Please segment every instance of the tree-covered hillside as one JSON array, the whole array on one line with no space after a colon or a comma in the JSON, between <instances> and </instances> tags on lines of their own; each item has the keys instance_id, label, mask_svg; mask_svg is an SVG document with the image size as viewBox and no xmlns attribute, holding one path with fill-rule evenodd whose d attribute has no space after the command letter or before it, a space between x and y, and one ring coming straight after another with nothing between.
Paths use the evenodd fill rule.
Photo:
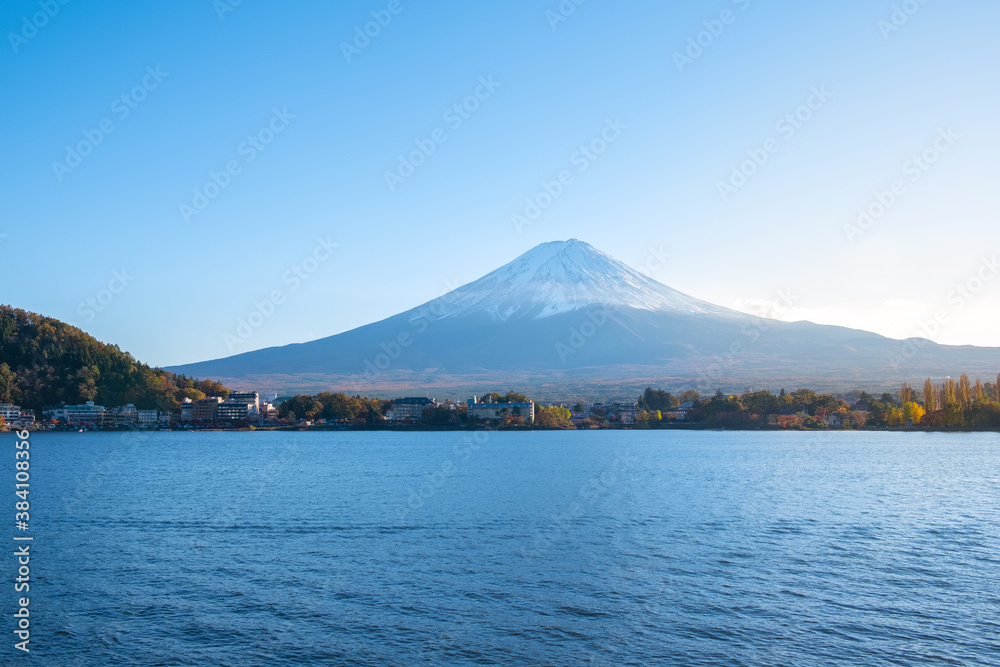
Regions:
<instances>
[{"instance_id":1,"label":"tree-covered hillside","mask_svg":"<svg viewBox=\"0 0 1000 667\"><path fill-rule=\"evenodd\" d=\"M199 382L191 378L152 368L136 360L117 346L102 343L83 331L60 321L0 304L0 403L11 403L36 410L63 402L73 404L91 400L110 407L133 402L140 409L173 410L185 396L197 400L207 395L226 396L229 390L210 380Z\"/></svg>"}]
</instances>

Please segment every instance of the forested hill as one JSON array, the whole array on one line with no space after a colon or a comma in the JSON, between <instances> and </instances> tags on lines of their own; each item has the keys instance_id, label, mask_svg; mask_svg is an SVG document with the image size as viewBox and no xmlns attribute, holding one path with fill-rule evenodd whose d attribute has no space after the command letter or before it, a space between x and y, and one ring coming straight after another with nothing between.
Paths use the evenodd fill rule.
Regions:
<instances>
[{"instance_id":1,"label":"forested hill","mask_svg":"<svg viewBox=\"0 0 1000 667\"><path fill-rule=\"evenodd\" d=\"M184 397L195 400L207 395L226 396L229 392L224 386L209 380L199 382L190 378L147 366L116 346L103 343L81 330L58 320L0 304L0 404L11 403L36 410L63 402L74 404L92 400L101 405L114 406L132 403L139 409L175 410Z\"/></svg>"}]
</instances>

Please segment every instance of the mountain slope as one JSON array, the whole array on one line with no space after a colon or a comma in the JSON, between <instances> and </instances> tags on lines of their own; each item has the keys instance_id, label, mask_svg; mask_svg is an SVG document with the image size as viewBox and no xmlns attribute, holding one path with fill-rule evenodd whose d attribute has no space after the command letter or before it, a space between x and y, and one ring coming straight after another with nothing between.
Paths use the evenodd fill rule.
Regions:
<instances>
[{"instance_id":1,"label":"mountain slope","mask_svg":"<svg viewBox=\"0 0 1000 667\"><path fill-rule=\"evenodd\" d=\"M77 404L89 400L112 407L132 402L139 408L169 410L177 408L179 399L204 397L203 389L217 395L226 393L226 388L211 381L199 383L192 379L149 367L115 346L102 343L83 331L58 320L0 304L0 404L11 403L36 410L39 415L42 408L62 402Z\"/></svg>"},{"instance_id":2,"label":"mountain slope","mask_svg":"<svg viewBox=\"0 0 1000 667\"><path fill-rule=\"evenodd\" d=\"M467 285L458 288L444 298L448 305L443 317L457 317L485 311L497 322L517 317L538 319L599 304L604 306L692 313L724 314L733 312L683 294L644 276L583 242L572 239L565 242L550 242L539 245L508 264Z\"/></svg>"},{"instance_id":3,"label":"mountain slope","mask_svg":"<svg viewBox=\"0 0 1000 667\"><path fill-rule=\"evenodd\" d=\"M439 394L461 395L464 391L502 387L542 387L550 397L629 394L647 384L742 389L748 386L814 386L820 389L893 386L900 381L964 372L988 375L1000 369L1000 348L945 347L923 340L908 359L904 343L867 332L840 327L762 319L705 302L662 285L578 240L542 244L494 271L435 300L376 323L307 343L264 349L214 361L176 367L171 370L222 377L232 385L283 390L340 390L389 395L408 390L436 390Z\"/></svg>"}]
</instances>

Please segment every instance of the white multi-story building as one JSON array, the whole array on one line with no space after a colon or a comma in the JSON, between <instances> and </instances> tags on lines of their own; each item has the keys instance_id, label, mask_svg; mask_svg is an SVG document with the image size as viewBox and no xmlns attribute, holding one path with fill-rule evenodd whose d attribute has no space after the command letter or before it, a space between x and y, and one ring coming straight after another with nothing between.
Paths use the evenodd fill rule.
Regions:
<instances>
[{"instance_id":1,"label":"white multi-story building","mask_svg":"<svg viewBox=\"0 0 1000 667\"><path fill-rule=\"evenodd\" d=\"M216 417L218 421L251 421L256 422L260 420L260 401L258 392L231 392L223 403L219 405Z\"/></svg>"},{"instance_id":2,"label":"white multi-story building","mask_svg":"<svg viewBox=\"0 0 1000 667\"><path fill-rule=\"evenodd\" d=\"M519 417L528 422L534 422L534 403L529 401L525 403L481 403L474 397L467 402L469 420L501 420L508 416Z\"/></svg>"},{"instance_id":3,"label":"white multi-story building","mask_svg":"<svg viewBox=\"0 0 1000 667\"><path fill-rule=\"evenodd\" d=\"M106 411L104 406L95 405L94 401L88 401L82 405L63 405L43 411L43 415L51 419L60 420L69 425L94 424L101 424L104 420Z\"/></svg>"},{"instance_id":4,"label":"white multi-story building","mask_svg":"<svg viewBox=\"0 0 1000 667\"><path fill-rule=\"evenodd\" d=\"M6 423L12 423L20 420L21 416L21 410L19 406L7 404L0 404L0 417L3 417Z\"/></svg>"},{"instance_id":5,"label":"white multi-story building","mask_svg":"<svg viewBox=\"0 0 1000 667\"><path fill-rule=\"evenodd\" d=\"M256 392L231 392L225 402L240 405L251 405L251 410L249 411L254 413L258 412L260 403L259 398L259 394Z\"/></svg>"},{"instance_id":6,"label":"white multi-story building","mask_svg":"<svg viewBox=\"0 0 1000 667\"><path fill-rule=\"evenodd\" d=\"M159 415L158 411L154 409L150 410L139 409L137 412L137 420L139 424L150 424L157 423Z\"/></svg>"}]
</instances>

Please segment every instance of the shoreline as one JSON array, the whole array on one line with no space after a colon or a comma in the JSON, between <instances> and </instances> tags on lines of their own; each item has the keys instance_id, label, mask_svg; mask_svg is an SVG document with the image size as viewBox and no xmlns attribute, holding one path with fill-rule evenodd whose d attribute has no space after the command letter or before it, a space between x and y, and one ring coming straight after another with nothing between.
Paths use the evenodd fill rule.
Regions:
<instances>
[{"instance_id":1,"label":"shoreline","mask_svg":"<svg viewBox=\"0 0 1000 667\"><path fill-rule=\"evenodd\" d=\"M842 433L858 432L873 433L959 433L1000 432L1000 427L921 427L917 426L847 429L790 429L773 426L754 428L730 428L710 427L705 424L672 424L650 428L616 424L594 428L577 429L537 427L479 427L461 426L447 427L426 425L372 426L348 426L326 425L301 426L295 425L276 425L237 427L222 427L216 426L200 427L154 428L87 428L82 430L77 428L27 428L30 433L69 433L73 432L96 433L162 432L241 432L245 433L262 432L482 432L584 432L607 431L692 431L735 432L783 432ZM0 430L0 433L15 433L23 427Z\"/></svg>"}]
</instances>

